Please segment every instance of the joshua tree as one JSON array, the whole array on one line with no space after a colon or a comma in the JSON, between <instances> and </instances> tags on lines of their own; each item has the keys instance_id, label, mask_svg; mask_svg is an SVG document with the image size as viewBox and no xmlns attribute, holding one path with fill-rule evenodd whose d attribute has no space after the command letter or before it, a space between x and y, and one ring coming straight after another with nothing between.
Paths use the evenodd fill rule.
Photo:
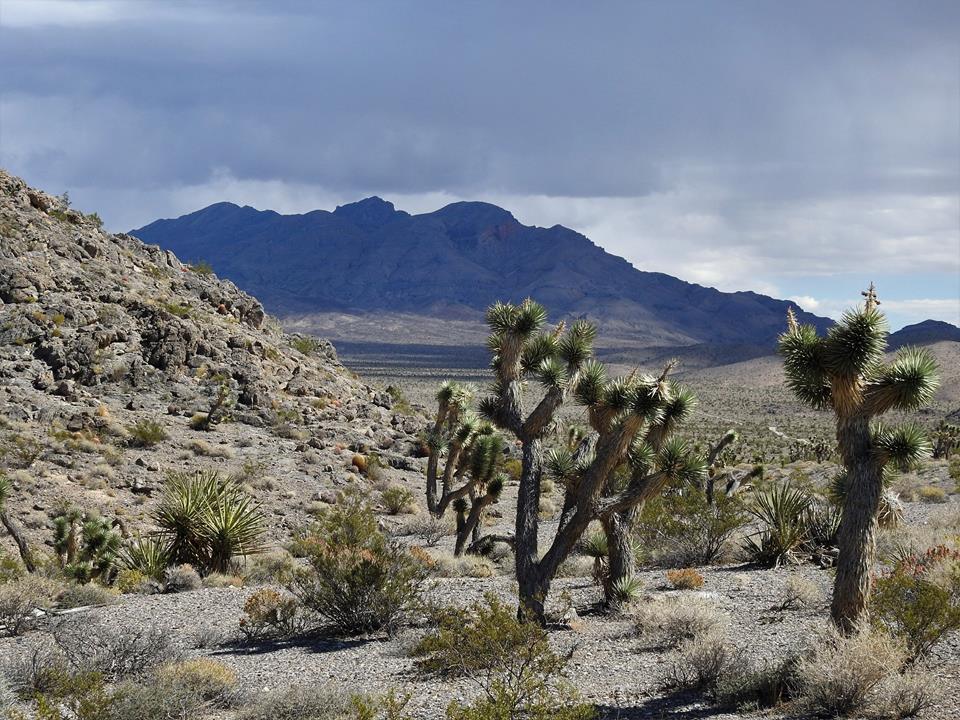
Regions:
<instances>
[{"instance_id":1,"label":"joshua tree","mask_svg":"<svg viewBox=\"0 0 960 720\"><path fill-rule=\"evenodd\" d=\"M780 351L784 358L787 385L799 399L816 409L832 409L835 414L838 449L844 470L845 491L838 540L839 555L831 609L833 621L842 630L849 633L866 614L871 582L871 572L878 511L884 486L884 474L888 467L910 465L930 453L930 446L923 432L914 426L890 428L870 422L890 410L914 410L930 402L938 384L936 361L925 349L902 348L891 363L884 363L887 329L872 283L863 306L847 312L825 337L819 337L814 326L799 325L791 308L788 312L788 328L779 340Z\"/></svg>"},{"instance_id":2,"label":"joshua tree","mask_svg":"<svg viewBox=\"0 0 960 720\"><path fill-rule=\"evenodd\" d=\"M638 376L608 380L603 366L591 360L595 328L585 321L578 321L566 332L562 323L551 332L541 331L546 322L545 308L528 299L519 305L496 303L487 312L494 379L490 395L481 402L481 412L498 427L516 435L522 450L514 542L520 602L519 614L544 621L544 602L557 570L593 520L605 521L643 501L650 491L676 476L699 476L703 471L702 461L689 453L685 444L670 439L657 451L643 440L647 431L663 419L677 389L667 378L669 366L660 377ZM554 539L541 557L538 539L538 507L545 464L543 440L557 413L572 391L587 408L593 426L603 428L582 442L574 453L561 449L550 455L551 472L565 483L564 503ZM634 475L624 490L604 495L611 474L629 458ZM527 413L524 401L524 381L534 378L544 389L535 407Z\"/></svg>"},{"instance_id":3,"label":"joshua tree","mask_svg":"<svg viewBox=\"0 0 960 720\"><path fill-rule=\"evenodd\" d=\"M608 494L626 489L636 494L636 502L621 510L602 514L598 517L606 534L607 556L607 571L604 586L606 605L614 601L617 584L634 575L635 563L632 530L645 502L661 493L670 476L656 473L655 454L661 451L675 429L689 414L695 404L695 396L681 385L668 380L667 390L660 409L648 418L644 432L637 434L632 450L608 478L604 492ZM621 391L620 381L598 382L589 373L600 371L591 368L577 388L577 400L588 408L590 425L600 437L609 432L618 419L618 414L606 411L604 394L612 390L615 395ZM667 451L688 454L685 446L676 444ZM664 372L665 377L672 364ZM569 483L571 478L562 478ZM633 379L627 379L628 386Z\"/></svg>"},{"instance_id":4,"label":"joshua tree","mask_svg":"<svg viewBox=\"0 0 960 720\"><path fill-rule=\"evenodd\" d=\"M81 582L86 582L96 578L109 581L115 569L118 553L121 548L121 536L114 529L109 521L93 512L86 513L76 508L67 507L54 520L54 547L57 552L60 562L66 573Z\"/></svg>"},{"instance_id":5,"label":"joshua tree","mask_svg":"<svg viewBox=\"0 0 960 720\"><path fill-rule=\"evenodd\" d=\"M448 508L452 506L457 515L455 555L462 555L467 541L472 536L475 544L480 541L479 528L485 509L498 499L504 483L499 471L503 448L503 440L490 423L481 421L467 411L472 395L469 388L458 383L443 383L437 395L438 411L428 437L429 451L427 473L426 494L428 509L436 517L442 517ZM441 456L445 456L446 460L441 469Z\"/></svg>"},{"instance_id":6,"label":"joshua tree","mask_svg":"<svg viewBox=\"0 0 960 720\"><path fill-rule=\"evenodd\" d=\"M0 474L0 523L6 530L16 544L23 563L27 571L31 573L35 571L36 567L31 550L18 525L6 511L5 501L8 497L10 492L10 483L6 476Z\"/></svg>"}]
</instances>

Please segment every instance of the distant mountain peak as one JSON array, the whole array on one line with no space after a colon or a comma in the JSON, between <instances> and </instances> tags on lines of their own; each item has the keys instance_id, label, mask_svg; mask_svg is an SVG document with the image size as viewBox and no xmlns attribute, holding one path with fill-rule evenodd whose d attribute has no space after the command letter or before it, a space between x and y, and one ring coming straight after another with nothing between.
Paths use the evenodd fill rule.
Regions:
<instances>
[{"instance_id":1,"label":"distant mountain peak","mask_svg":"<svg viewBox=\"0 0 960 720\"><path fill-rule=\"evenodd\" d=\"M359 201L338 206L333 214L344 219L365 230L381 227L399 216L408 217L407 213L396 210L394 204L377 196L370 196Z\"/></svg>"},{"instance_id":2,"label":"distant mountain peak","mask_svg":"<svg viewBox=\"0 0 960 720\"><path fill-rule=\"evenodd\" d=\"M261 297L277 314L386 311L450 316L472 311L478 319L492 301L517 301L532 296L549 308L553 318L588 316L633 341L661 347L710 343L773 347L786 322L787 303L750 292L728 293L684 282L667 274L640 271L622 258L610 254L581 234L559 225L547 228L523 225L508 210L487 202L455 202L433 212L409 215L377 196L337 207L333 213L321 211L299 215L260 216L243 223L227 217L220 223L194 223L190 218L153 224L132 234L190 257L204 257L219 273ZM800 320L826 330L832 321L798 310Z\"/></svg>"}]
</instances>

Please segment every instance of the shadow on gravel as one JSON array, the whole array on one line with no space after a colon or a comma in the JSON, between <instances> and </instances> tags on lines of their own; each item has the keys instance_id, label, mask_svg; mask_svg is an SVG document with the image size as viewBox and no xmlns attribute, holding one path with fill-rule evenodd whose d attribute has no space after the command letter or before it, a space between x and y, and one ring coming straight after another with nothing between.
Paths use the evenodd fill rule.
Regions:
<instances>
[{"instance_id":1,"label":"shadow on gravel","mask_svg":"<svg viewBox=\"0 0 960 720\"><path fill-rule=\"evenodd\" d=\"M698 696L685 693L667 695L650 699L640 705L629 707L611 707L603 705L597 706L598 720L645 720L665 718L680 720L697 720L717 717L730 714L715 707L704 706Z\"/></svg>"},{"instance_id":2,"label":"shadow on gravel","mask_svg":"<svg viewBox=\"0 0 960 720\"><path fill-rule=\"evenodd\" d=\"M304 636L281 641L251 642L239 642L223 645L209 654L210 656L227 655L258 655L292 649L298 649L314 653L326 653L340 651L362 646L371 642L377 642L377 639L366 639L342 640L319 636Z\"/></svg>"}]
</instances>

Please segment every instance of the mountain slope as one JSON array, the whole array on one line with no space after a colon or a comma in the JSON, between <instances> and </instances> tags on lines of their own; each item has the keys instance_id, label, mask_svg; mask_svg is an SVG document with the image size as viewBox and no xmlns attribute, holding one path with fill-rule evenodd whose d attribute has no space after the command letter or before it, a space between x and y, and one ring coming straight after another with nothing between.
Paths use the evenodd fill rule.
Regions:
<instances>
[{"instance_id":1,"label":"mountain slope","mask_svg":"<svg viewBox=\"0 0 960 720\"><path fill-rule=\"evenodd\" d=\"M204 467L240 477L271 515L270 536L278 543L309 521L308 506L335 496L337 487L364 483L352 464L353 454L376 451L383 462L386 481L419 483L421 461L411 456L423 421L394 413L390 394L366 385L340 364L330 343L286 334L255 298L211 274L192 271L173 255L129 236L102 232L93 220L0 170L0 470L13 484L7 506L33 542L51 540L51 518L66 502L116 520L132 533L147 527L167 471L190 471ZM223 392L225 420L207 431L193 421L208 411ZM0 528L0 551L9 542Z\"/></svg>"},{"instance_id":2,"label":"mountain slope","mask_svg":"<svg viewBox=\"0 0 960 720\"><path fill-rule=\"evenodd\" d=\"M726 293L679 280L667 274L639 271L624 259L611 255L579 233L559 225L548 228L524 226L503 208L480 202L457 202L429 214L413 215L395 209L392 203L373 197L329 211L287 216L222 202L177 219L156 221L131 233L147 242L160 245L187 259L202 259L246 290L259 296L271 311L284 315L330 312L392 311L444 317L474 316L496 300L520 300L530 295L547 306L554 317L586 315L598 320L606 331L639 336L650 345L755 344L770 347L782 330L788 303L751 292ZM803 321L825 328L831 322L795 308Z\"/></svg>"},{"instance_id":3,"label":"mountain slope","mask_svg":"<svg viewBox=\"0 0 960 720\"><path fill-rule=\"evenodd\" d=\"M888 341L890 349L895 349L907 345L927 345L943 341L960 342L960 328L944 321L926 320L919 323L906 326L896 332L890 334Z\"/></svg>"}]
</instances>

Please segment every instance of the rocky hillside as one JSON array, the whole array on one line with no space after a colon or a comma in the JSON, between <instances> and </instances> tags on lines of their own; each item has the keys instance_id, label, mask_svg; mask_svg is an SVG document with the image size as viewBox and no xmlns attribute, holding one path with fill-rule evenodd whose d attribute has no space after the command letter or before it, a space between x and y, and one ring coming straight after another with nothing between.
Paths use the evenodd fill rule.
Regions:
<instances>
[{"instance_id":1,"label":"rocky hillside","mask_svg":"<svg viewBox=\"0 0 960 720\"><path fill-rule=\"evenodd\" d=\"M131 233L191 260L202 259L265 302L269 310L285 316L315 313L387 311L445 318L476 318L492 301L534 297L549 308L553 317L586 315L599 322L603 335L616 334L647 345L756 345L769 352L782 329L788 302L750 292L724 293L660 273L640 271L624 259L610 254L581 234L559 225L547 228L525 226L504 209L483 202L458 202L428 214L411 215L378 198L369 198L328 212L319 210L301 215L285 215L222 202L174 220L159 220ZM803 320L824 329L831 321L795 309Z\"/></svg>"},{"instance_id":2,"label":"rocky hillside","mask_svg":"<svg viewBox=\"0 0 960 720\"><path fill-rule=\"evenodd\" d=\"M419 460L411 457L419 420L393 413L391 395L364 384L340 364L330 343L284 333L257 300L230 283L181 263L174 254L126 235L101 232L97 218L70 209L59 199L29 187L21 180L0 170L0 468L13 483L8 509L35 540L49 540L51 515L67 502L117 518L129 533L149 523L148 515L167 472L209 467L238 476L277 517L270 530L277 541L304 522L313 505L330 499L337 488L366 481L354 466L354 455L376 452L381 459L380 482L418 477ZM203 417L211 411L220 422L204 431Z\"/></svg>"}]
</instances>

